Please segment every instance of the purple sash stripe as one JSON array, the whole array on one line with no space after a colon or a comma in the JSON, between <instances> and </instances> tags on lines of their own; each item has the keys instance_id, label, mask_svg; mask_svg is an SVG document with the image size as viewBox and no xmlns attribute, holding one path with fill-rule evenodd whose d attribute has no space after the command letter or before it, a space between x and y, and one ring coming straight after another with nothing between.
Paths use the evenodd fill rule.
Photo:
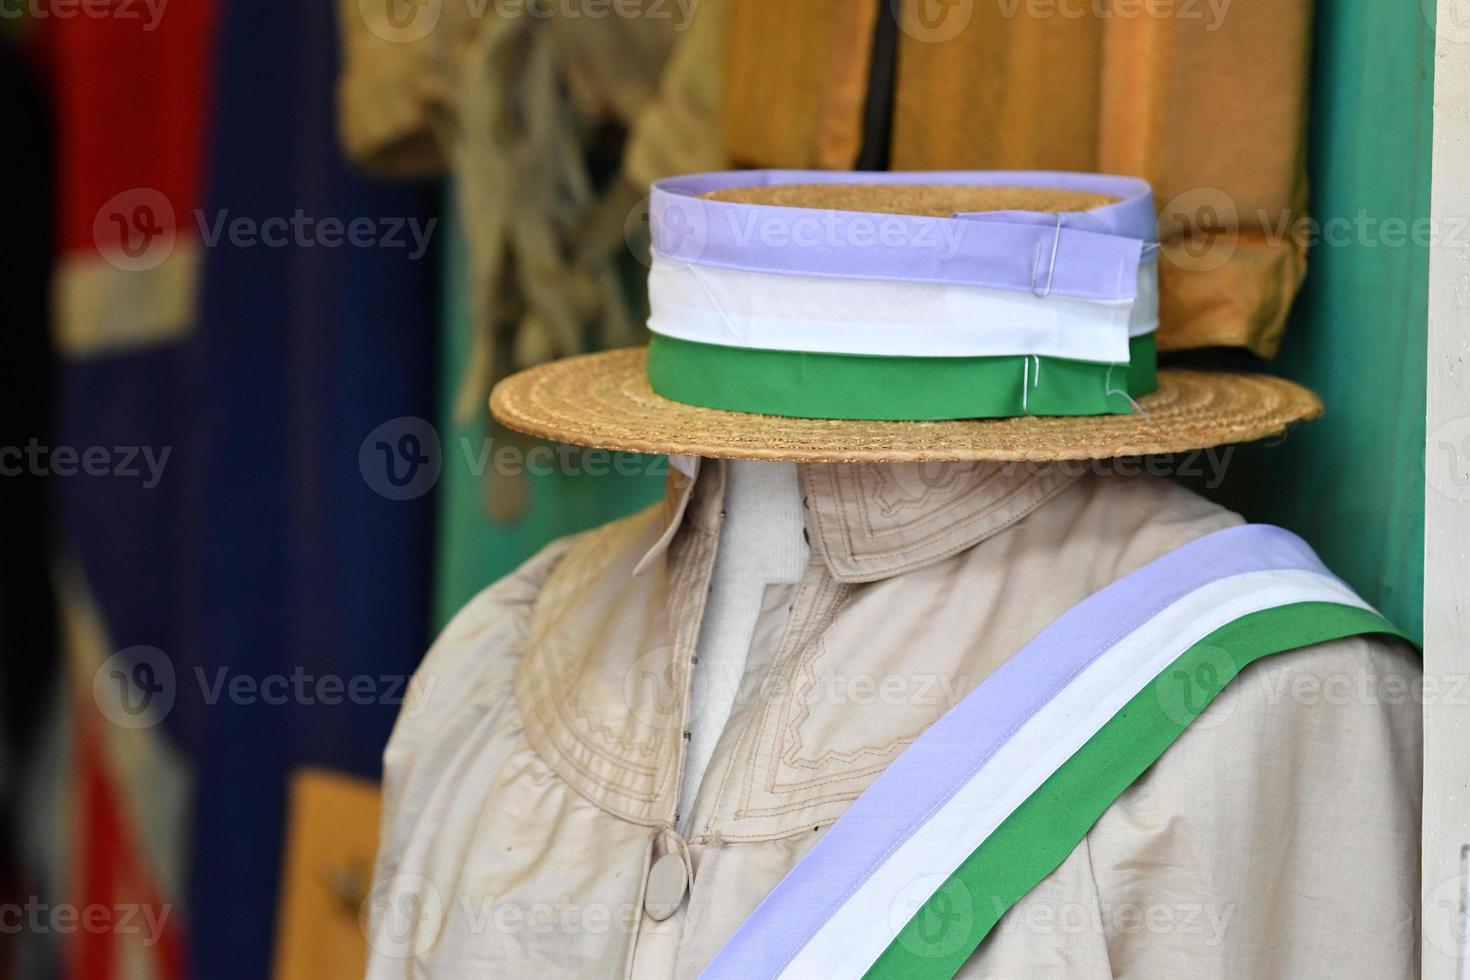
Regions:
<instances>
[{"instance_id":1,"label":"purple sash stripe","mask_svg":"<svg viewBox=\"0 0 1470 980\"><path fill-rule=\"evenodd\" d=\"M654 183L649 204L654 253L670 261L765 273L961 285L1033 292L1097 301L1134 300L1143 244L1156 241L1156 218L1151 191L1144 180L1106 175L1015 171L974 172L846 173L791 171L737 171L672 178ZM1057 215L1020 212L961 214L946 218L808 209L702 200L699 196L714 189L790 183L933 183L1043 187L1102 193L1121 198L1117 203L1086 212Z\"/></svg>"},{"instance_id":2,"label":"purple sash stripe","mask_svg":"<svg viewBox=\"0 0 1470 980\"><path fill-rule=\"evenodd\" d=\"M1248 525L1217 531L1163 556L1083 600L1048 626L928 729L885 770L767 896L700 976L709 980L775 978L826 921L880 865L940 807L1044 704L1110 647L1182 597L1211 582L1250 572L1291 569L1329 574L1309 546L1296 535L1274 526Z\"/></svg>"}]
</instances>

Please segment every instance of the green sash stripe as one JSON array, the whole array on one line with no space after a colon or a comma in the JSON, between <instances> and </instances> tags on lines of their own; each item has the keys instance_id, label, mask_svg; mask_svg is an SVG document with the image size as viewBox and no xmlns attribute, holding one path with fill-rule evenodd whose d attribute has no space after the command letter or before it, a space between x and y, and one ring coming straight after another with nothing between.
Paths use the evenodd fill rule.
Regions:
<instances>
[{"instance_id":1,"label":"green sash stripe","mask_svg":"<svg viewBox=\"0 0 1470 980\"><path fill-rule=\"evenodd\" d=\"M1074 416L1133 413L1129 398L1137 399L1157 389L1155 337L1151 333L1131 339L1129 364L1110 365L1049 357L887 357L755 349L706 344L653 334L648 348L647 373L654 392L673 401L714 409L805 418L924 421L1025 416Z\"/></svg>"},{"instance_id":2,"label":"green sash stripe","mask_svg":"<svg viewBox=\"0 0 1470 980\"><path fill-rule=\"evenodd\" d=\"M1357 607L1324 602L1295 603L1254 613L1223 626L1187 651L1136 696L992 833L916 913L865 976L892 980L954 976L1003 914L1065 860L1105 811L1159 757L1242 669L1265 656L1355 635L1381 633L1408 638L1377 614Z\"/></svg>"}]
</instances>

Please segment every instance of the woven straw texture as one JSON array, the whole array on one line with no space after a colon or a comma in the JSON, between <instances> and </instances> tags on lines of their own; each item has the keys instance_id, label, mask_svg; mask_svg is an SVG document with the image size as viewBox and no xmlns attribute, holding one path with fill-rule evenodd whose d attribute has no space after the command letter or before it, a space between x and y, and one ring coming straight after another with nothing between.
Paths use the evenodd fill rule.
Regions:
<instances>
[{"instance_id":1,"label":"woven straw texture","mask_svg":"<svg viewBox=\"0 0 1470 980\"><path fill-rule=\"evenodd\" d=\"M881 422L812 420L716 411L669 401L652 392L645 375L643 347L572 357L533 368L503 380L491 395L492 414L507 427L544 438L603 449L713 457L810 462L964 460L1017 461L1080 460L1188 451L1280 435L1290 423L1319 417L1323 405L1310 391L1285 380L1265 376L1161 369L1159 390L1140 401L1141 415L930 422Z\"/></svg>"},{"instance_id":2,"label":"woven straw texture","mask_svg":"<svg viewBox=\"0 0 1470 980\"><path fill-rule=\"evenodd\" d=\"M935 184L845 184L796 183L732 188L706 193L704 199L741 203L830 210L945 217L959 212L1026 211L1052 213L1090 210L1115 203L1116 197L1095 193L1043 188Z\"/></svg>"}]
</instances>

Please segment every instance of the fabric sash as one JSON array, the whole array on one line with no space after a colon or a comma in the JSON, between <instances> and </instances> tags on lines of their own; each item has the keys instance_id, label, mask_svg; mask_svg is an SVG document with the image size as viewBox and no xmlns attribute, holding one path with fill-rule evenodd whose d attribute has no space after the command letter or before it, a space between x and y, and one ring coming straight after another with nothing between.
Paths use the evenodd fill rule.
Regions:
<instances>
[{"instance_id":1,"label":"fabric sash","mask_svg":"<svg viewBox=\"0 0 1470 980\"><path fill-rule=\"evenodd\" d=\"M1170 553L1085 599L1052 623L926 731L880 775L773 890L700 975L707 978L952 977L1010 907L1061 863L1109 806L1153 763L1242 668L1264 656L1356 634L1399 632L1327 570L1305 542L1283 529L1254 525L1218 531Z\"/></svg>"}]
</instances>

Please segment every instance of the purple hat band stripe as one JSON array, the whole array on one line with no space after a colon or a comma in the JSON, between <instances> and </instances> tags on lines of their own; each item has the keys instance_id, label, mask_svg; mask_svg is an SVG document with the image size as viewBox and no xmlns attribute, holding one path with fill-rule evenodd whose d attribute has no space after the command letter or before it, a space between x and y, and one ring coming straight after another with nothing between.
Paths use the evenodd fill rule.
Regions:
<instances>
[{"instance_id":1,"label":"purple hat band stripe","mask_svg":"<svg viewBox=\"0 0 1470 980\"><path fill-rule=\"evenodd\" d=\"M1138 269L1146 246L1155 240L1156 217L1149 186L1139 179L1102 175L1032 172L837 173L816 171L738 171L667 179L654 184L649 205L654 254L668 261L753 272L977 286L1100 301L1132 300L1136 297ZM699 196L714 190L796 182L847 183L917 183L1044 187L1108 194L1121 200L1093 211L1052 214L1004 212L961 214L946 218L771 206L707 200Z\"/></svg>"}]
</instances>

